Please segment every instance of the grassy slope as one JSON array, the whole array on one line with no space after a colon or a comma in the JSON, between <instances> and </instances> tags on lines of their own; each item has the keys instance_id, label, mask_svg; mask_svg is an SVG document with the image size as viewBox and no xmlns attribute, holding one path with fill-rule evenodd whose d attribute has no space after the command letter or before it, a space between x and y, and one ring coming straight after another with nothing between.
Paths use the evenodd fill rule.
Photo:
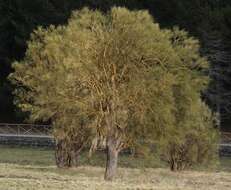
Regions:
<instances>
[{"instance_id":1,"label":"grassy slope","mask_svg":"<svg viewBox=\"0 0 231 190\"><path fill-rule=\"evenodd\" d=\"M203 172L194 171L179 173L173 173L166 169L144 169L144 160L139 159L137 160L124 156L120 159L120 167L116 180L111 183L105 182L103 179L104 168L95 166L97 165L102 166L104 157L102 154L97 154L90 163L87 159L82 159L81 162L86 165L75 169L57 169L54 165L53 152L49 150L32 149L24 148L25 149L0 147L0 190L64 190L98 189L103 190L131 189L135 189L182 190L190 190L194 189L207 190L231 190L231 173L222 171L216 172ZM231 158L226 158L221 168L231 172ZM153 167L159 167L163 164L155 160L151 162L147 160L145 161ZM126 166L130 169L120 168ZM140 169L134 168L136 166Z\"/></svg>"}]
</instances>

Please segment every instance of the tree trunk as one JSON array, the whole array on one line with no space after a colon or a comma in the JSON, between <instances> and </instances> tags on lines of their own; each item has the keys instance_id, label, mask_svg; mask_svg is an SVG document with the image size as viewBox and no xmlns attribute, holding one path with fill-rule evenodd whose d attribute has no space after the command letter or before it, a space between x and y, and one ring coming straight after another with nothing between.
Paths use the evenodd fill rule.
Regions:
<instances>
[{"instance_id":1,"label":"tree trunk","mask_svg":"<svg viewBox=\"0 0 231 190\"><path fill-rule=\"evenodd\" d=\"M66 142L65 144L65 140L57 140L55 155L56 163L57 167L62 168L67 168L71 167L72 161L72 156L70 151L67 147Z\"/></svg>"},{"instance_id":2,"label":"tree trunk","mask_svg":"<svg viewBox=\"0 0 231 190\"><path fill-rule=\"evenodd\" d=\"M116 174L117 168L118 158L119 150L118 152L116 145L117 147L116 139L110 138L107 141L107 156L106 169L104 179L108 181L112 181Z\"/></svg>"},{"instance_id":3,"label":"tree trunk","mask_svg":"<svg viewBox=\"0 0 231 190\"><path fill-rule=\"evenodd\" d=\"M68 155L67 155L63 146L65 146L62 144L64 144L63 140L57 140L56 149L55 153L56 165L60 168L67 167L68 165L68 163L67 163L69 159L68 160Z\"/></svg>"},{"instance_id":4,"label":"tree trunk","mask_svg":"<svg viewBox=\"0 0 231 190\"><path fill-rule=\"evenodd\" d=\"M176 171L177 171L178 164L177 161L177 156L176 149L175 145L171 145L170 156L170 161L169 159L170 165L170 170L175 172Z\"/></svg>"},{"instance_id":5,"label":"tree trunk","mask_svg":"<svg viewBox=\"0 0 231 190\"><path fill-rule=\"evenodd\" d=\"M71 151L71 167L78 167L79 165L79 163L80 151L76 150L72 150L74 151Z\"/></svg>"},{"instance_id":6,"label":"tree trunk","mask_svg":"<svg viewBox=\"0 0 231 190\"><path fill-rule=\"evenodd\" d=\"M85 145L81 142L79 142L79 144L68 143L68 145L64 138L64 141L63 139L61 140L56 140L56 149L55 153L56 165L60 168L76 167L79 165L79 161L80 153L83 148L83 145Z\"/></svg>"},{"instance_id":7,"label":"tree trunk","mask_svg":"<svg viewBox=\"0 0 231 190\"><path fill-rule=\"evenodd\" d=\"M170 170L174 172L177 171L177 162L173 159L171 159L170 164Z\"/></svg>"}]
</instances>

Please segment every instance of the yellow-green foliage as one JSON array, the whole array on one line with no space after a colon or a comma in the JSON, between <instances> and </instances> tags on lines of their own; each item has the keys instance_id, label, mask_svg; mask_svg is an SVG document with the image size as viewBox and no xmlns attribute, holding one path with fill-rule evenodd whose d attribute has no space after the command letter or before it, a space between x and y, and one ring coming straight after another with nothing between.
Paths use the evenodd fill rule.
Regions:
<instances>
[{"instance_id":1,"label":"yellow-green foliage","mask_svg":"<svg viewBox=\"0 0 231 190\"><path fill-rule=\"evenodd\" d=\"M175 71L177 78L177 82L173 85L172 92L172 99L171 103L172 107L172 116L170 124L165 127L165 130L161 131L160 139L158 142L161 153L169 163L172 170L181 170L196 164L214 164L217 159L218 142L219 138L218 131L214 128L216 119L207 106L201 99L201 92L204 90L208 83L208 78L204 73L205 69L208 67L206 59L200 57L199 50L199 45L197 40L188 37L187 33L176 28L173 31L169 32L174 48L180 58L184 63L181 68L179 67Z\"/></svg>"},{"instance_id":2,"label":"yellow-green foliage","mask_svg":"<svg viewBox=\"0 0 231 190\"><path fill-rule=\"evenodd\" d=\"M145 126L141 124L142 130L137 126L129 127L128 122L131 116L142 122L144 117L151 109L150 100L156 100L160 109L164 103L163 97L168 96L168 92L176 79L174 75L170 70L182 64L178 56L175 52L169 39L169 34L159 28L158 24L154 23L152 17L145 11L130 11L124 8L113 8L106 16L97 11L91 11L85 8L72 14L67 26L61 26L56 28L52 26L47 29L40 28L34 32L28 45L26 56L23 61L14 64L15 73L11 74L11 79L18 87L15 92L16 96L16 104L24 111L30 112L32 120L44 120L51 119L55 121L60 119L64 121L66 117L85 120L85 125L106 136L111 135L120 137L124 144L129 141L134 131L146 132ZM163 114L164 110L160 113L155 109L153 113L156 119L159 114ZM155 121L158 126L158 121Z\"/></svg>"},{"instance_id":3,"label":"yellow-green foliage","mask_svg":"<svg viewBox=\"0 0 231 190\"><path fill-rule=\"evenodd\" d=\"M200 93L205 87L208 81L204 71L209 66L206 60L199 55L199 45L197 40L188 37L187 33L178 29L171 30L161 30L159 26L146 11L130 11L124 8L113 8L106 14L85 8L73 13L67 25L56 27L52 26L46 29L39 28L32 34L24 60L14 64L15 71L10 77L12 82L19 87L15 90L16 98L16 103L23 111L30 112L32 120L46 120L51 119L59 131L57 138L62 132L63 128L72 129L77 133L83 130L90 131L86 136L96 134L116 139L116 149L120 150L132 144L140 143L140 139L151 141L160 137L165 140L184 141L185 137L184 131L196 131L208 125L203 124L200 110L205 107L200 100Z\"/></svg>"},{"instance_id":4,"label":"yellow-green foliage","mask_svg":"<svg viewBox=\"0 0 231 190\"><path fill-rule=\"evenodd\" d=\"M169 128L163 135L159 142L161 153L165 160L169 163L172 170L182 170L192 166L204 164L205 165L212 165L216 164L218 153L218 131L214 127L214 118L211 112L205 104L198 98L194 99L190 96L184 97L182 93L182 89L178 89L178 95L179 101L177 106L176 104L176 118L175 125ZM179 97L179 91L181 92Z\"/></svg>"}]
</instances>

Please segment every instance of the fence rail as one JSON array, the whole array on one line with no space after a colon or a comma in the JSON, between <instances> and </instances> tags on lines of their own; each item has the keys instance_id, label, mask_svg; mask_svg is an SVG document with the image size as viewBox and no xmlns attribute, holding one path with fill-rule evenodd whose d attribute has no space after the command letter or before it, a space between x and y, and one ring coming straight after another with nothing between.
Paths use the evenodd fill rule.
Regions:
<instances>
[{"instance_id":1,"label":"fence rail","mask_svg":"<svg viewBox=\"0 0 231 190\"><path fill-rule=\"evenodd\" d=\"M50 125L46 125L28 124L14 124L4 123L0 123L0 135L5 136L11 136L9 135L16 136L52 136L51 126ZM221 143L231 143L231 132L222 132L221 135Z\"/></svg>"},{"instance_id":2,"label":"fence rail","mask_svg":"<svg viewBox=\"0 0 231 190\"><path fill-rule=\"evenodd\" d=\"M221 135L221 141L224 143L231 143L231 132L222 132Z\"/></svg>"},{"instance_id":3,"label":"fence rail","mask_svg":"<svg viewBox=\"0 0 231 190\"><path fill-rule=\"evenodd\" d=\"M35 146L44 147L54 147L55 145L55 140L52 134L52 130L51 126L47 125L25 124L16 124L0 123L0 144L9 145ZM231 156L231 133L229 132L225 132L221 133L221 140L219 145L220 147L219 152L220 150L220 155L227 156Z\"/></svg>"},{"instance_id":4,"label":"fence rail","mask_svg":"<svg viewBox=\"0 0 231 190\"><path fill-rule=\"evenodd\" d=\"M9 135L18 136L42 136L46 137L51 136L51 126L47 125L43 125L29 124L16 124L0 123L0 134L4 136L11 136Z\"/></svg>"}]
</instances>

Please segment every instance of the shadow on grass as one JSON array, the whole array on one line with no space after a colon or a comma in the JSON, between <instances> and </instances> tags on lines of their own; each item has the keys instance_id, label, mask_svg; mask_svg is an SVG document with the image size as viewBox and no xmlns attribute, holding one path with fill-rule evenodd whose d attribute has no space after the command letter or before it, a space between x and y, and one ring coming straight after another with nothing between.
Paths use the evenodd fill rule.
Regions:
<instances>
[{"instance_id":1,"label":"shadow on grass","mask_svg":"<svg viewBox=\"0 0 231 190\"><path fill-rule=\"evenodd\" d=\"M48 171L70 175L76 174L79 168L77 169L57 169L55 166L54 151L53 149L41 148L24 147L6 146L0 145L0 163L16 164L23 166L29 165L28 169L32 170L43 171ZM126 168L166 168L167 164L159 159L157 156L143 158L137 157L139 158L126 154L120 154L119 161L119 167ZM91 166L104 167L106 162L106 157L105 153L101 151L97 152L89 159L88 156L88 152L84 151L80 158L79 164L82 166ZM231 172L231 157L221 157L220 160L220 164L216 170L221 171ZM203 167L198 170L205 170Z\"/></svg>"}]
</instances>

